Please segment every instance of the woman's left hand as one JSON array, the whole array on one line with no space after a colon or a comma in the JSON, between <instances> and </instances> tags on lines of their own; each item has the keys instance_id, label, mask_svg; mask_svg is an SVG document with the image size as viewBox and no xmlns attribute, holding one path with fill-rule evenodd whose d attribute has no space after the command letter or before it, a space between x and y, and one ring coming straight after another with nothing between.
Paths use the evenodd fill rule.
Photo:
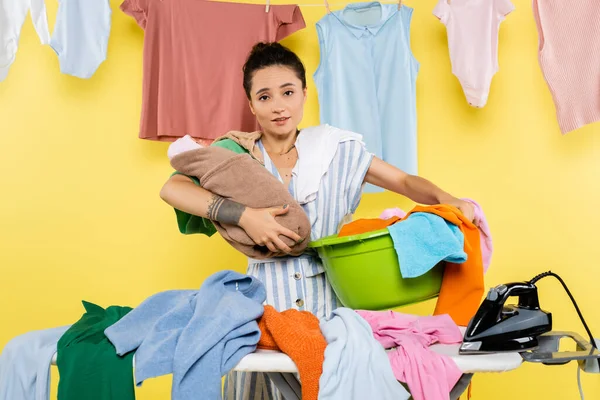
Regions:
<instances>
[{"instance_id":1,"label":"woman's left hand","mask_svg":"<svg viewBox=\"0 0 600 400\"><path fill-rule=\"evenodd\" d=\"M455 207L461 211L465 218L472 222L476 223L475 218L475 209L473 204L469 202L457 198L453 198L444 202L444 203Z\"/></svg>"}]
</instances>

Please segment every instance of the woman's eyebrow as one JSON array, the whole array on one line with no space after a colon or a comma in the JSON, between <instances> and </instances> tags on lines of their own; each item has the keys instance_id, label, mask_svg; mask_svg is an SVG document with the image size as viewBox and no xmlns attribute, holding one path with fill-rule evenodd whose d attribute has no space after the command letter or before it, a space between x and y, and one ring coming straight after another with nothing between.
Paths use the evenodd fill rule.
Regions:
<instances>
[{"instance_id":1,"label":"woman's eyebrow","mask_svg":"<svg viewBox=\"0 0 600 400\"><path fill-rule=\"evenodd\" d=\"M289 83L285 83L281 85L280 84L280 88L284 88L290 86L294 86L296 85L290 82ZM270 90L269 88L263 88L259 90L255 93L257 95L263 92Z\"/></svg>"}]
</instances>

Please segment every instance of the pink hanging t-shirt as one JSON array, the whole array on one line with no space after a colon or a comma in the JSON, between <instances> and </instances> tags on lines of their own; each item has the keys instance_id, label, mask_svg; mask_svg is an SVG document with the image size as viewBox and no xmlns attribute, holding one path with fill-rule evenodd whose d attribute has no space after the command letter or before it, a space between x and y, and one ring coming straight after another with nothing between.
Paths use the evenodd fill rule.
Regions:
<instances>
[{"instance_id":1,"label":"pink hanging t-shirt","mask_svg":"<svg viewBox=\"0 0 600 400\"><path fill-rule=\"evenodd\" d=\"M144 31L142 107L139 138L162 141L173 141L188 134L207 143L231 130L252 132L258 129L256 120L250 109L243 88L242 67L253 45L261 41L271 42L278 41L306 26L298 5L272 5L267 14L265 5L218 2L202 0L124 0L120 7L122 11L133 17Z\"/></svg>"}]
</instances>

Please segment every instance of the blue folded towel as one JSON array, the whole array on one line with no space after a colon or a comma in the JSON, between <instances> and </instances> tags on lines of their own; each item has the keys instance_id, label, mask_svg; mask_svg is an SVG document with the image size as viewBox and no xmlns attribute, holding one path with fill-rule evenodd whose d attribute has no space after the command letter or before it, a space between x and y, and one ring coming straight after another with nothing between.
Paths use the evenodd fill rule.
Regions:
<instances>
[{"instance_id":1,"label":"blue folded towel","mask_svg":"<svg viewBox=\"0 0 600 400\"><path fill-rule=\"evenodd\" d=\"M406 219L388 227L397 254L401 272L403 278L412 278L420 276L426 273L442 260L454 263L464 263L467 259L467 255L464 251L464 236L459 227L432 213L417 212L412 214Z\"/></svg>"}]
</instances>

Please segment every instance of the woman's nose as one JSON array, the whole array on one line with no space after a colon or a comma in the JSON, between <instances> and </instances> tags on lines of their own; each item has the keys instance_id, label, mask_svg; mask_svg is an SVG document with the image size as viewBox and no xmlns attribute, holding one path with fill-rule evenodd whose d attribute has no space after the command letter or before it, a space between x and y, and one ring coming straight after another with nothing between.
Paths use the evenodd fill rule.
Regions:
<instances>
[{"instance_id":1,"label":"woman's nose","mask_svg":"<svg viewBox=\"0 0 600 400\"><path fill-rule=\"evenodd\" d=\"M272 112L280 114L281 113L285 111L285 108L283 103L282 105L282 100L280 99L275 98L272 104Z\"/></svg>"}]
</instances>

